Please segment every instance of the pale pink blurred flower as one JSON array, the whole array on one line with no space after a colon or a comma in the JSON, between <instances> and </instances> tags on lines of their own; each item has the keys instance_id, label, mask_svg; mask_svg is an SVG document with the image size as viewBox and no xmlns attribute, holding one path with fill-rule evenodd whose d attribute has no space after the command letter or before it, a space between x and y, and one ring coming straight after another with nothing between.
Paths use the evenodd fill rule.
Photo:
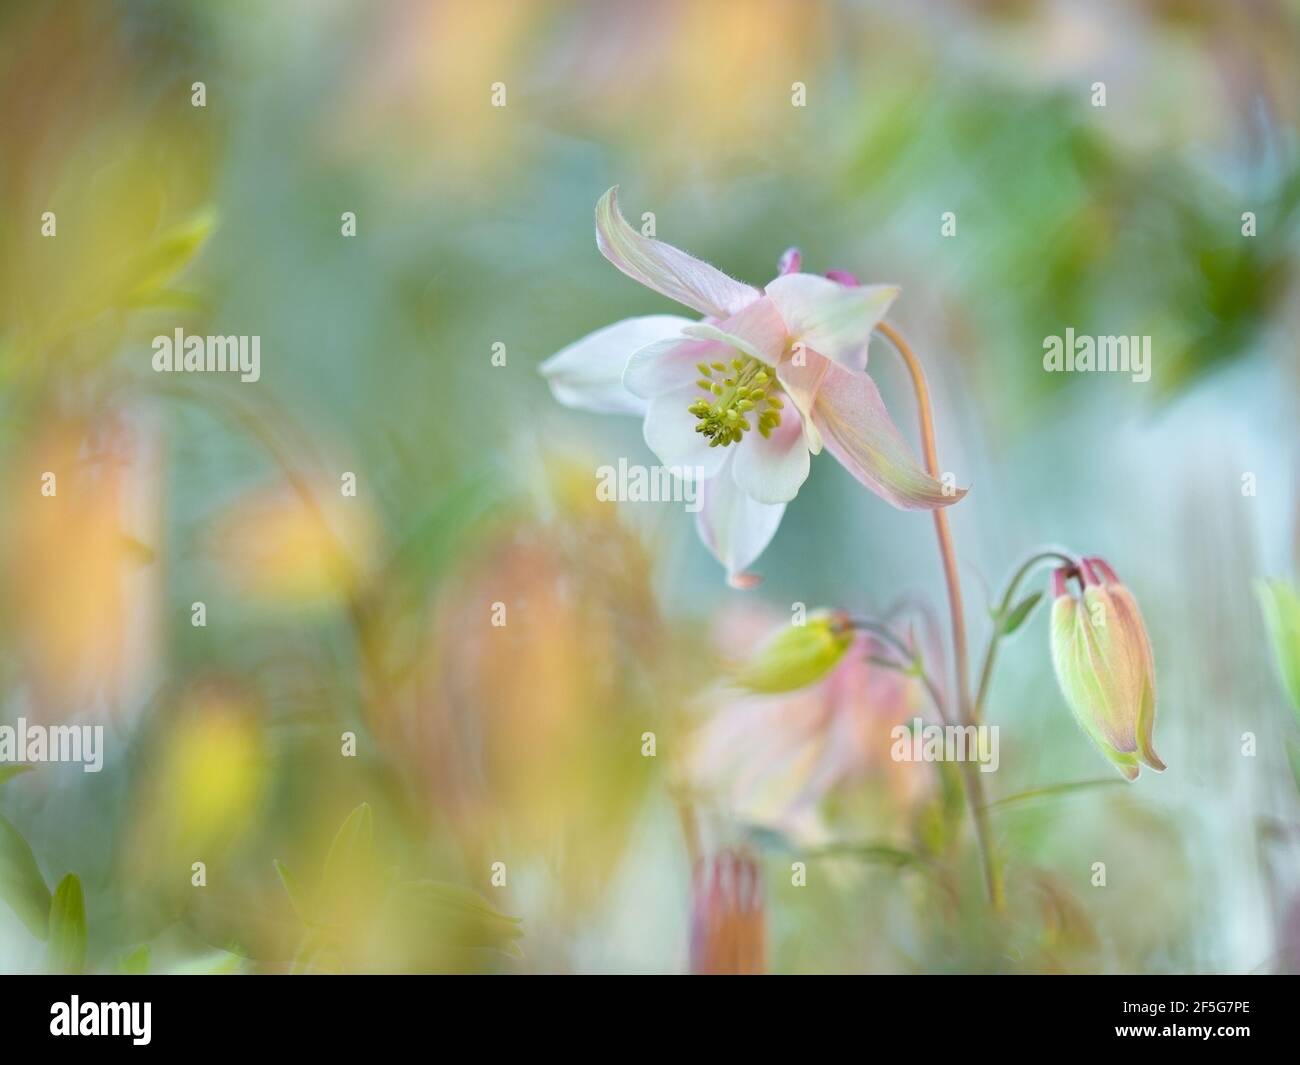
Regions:
<instances>
[{"instance_id":1,"label":"pale pink blurred flower","mask_svg":"<svg viewBox=\"0 0 1300 1065\"><path fill-rule=\"evenodd\" d=\"M709 860L698 861L693 871L690 940L690 969L694 975L762 975L766 969L764 905L761 872L755 860L748 854L725 849Z\"/></svg>"},{"instance_id":2,"label":"pale pink blurred flower","mask_svg":"<svg viewBox=\"0 0 1300 1065\"><path fill-rule=\"evenodd\" d=\"M596 905L596 898L619 863L649 781L639 739L666 700L663 678L675 673L674 645L657 612L651 577L653 559L616 511L592 493L589 463L547 454L537 469L538 513L517 509L507 522L479 527L474 548L440 576L427 607L427 628L399 715L385 741L392 758L404 768L424 807L450 827L466 853L488 860L506 843L520 865L543 861L554 874L554 905L568 913ZM501 625L492 624L499 603Z\"/></svg>"},{"instance_id":3,"label":"pale pink blurred flower","mask_svg":"<svg viewBox=\"0 0 1300 1065\"><path fill-rule=\"evenodd\" d=\"M827 678L802 690L774 695L756 694L720 683L698 700L706 715L693 735L685 771L694 791L739 821L770 828L805 843L823 843L832 835L820 811L825 799L856 784L873 781L882 786L889 800L906 809L927 787L926 767L890 759L890 729L923 712L923 693L917 680L867 660L884 652L875 639L860 632ZM750 610L724 615L718 640L724 654L749 651L773 630L772 621L764 613Z\"/></svg>"},{"instance_id":4,"label":"pale pink blurred flower","mask_svg":"<svg viewBox=\"0 0 1300 1065\"><path fill-rule=\"evenodd\" d=\"M701 321L667 314L630 318L596 331L552 356L541 368L559 402L582 409L643 416L645 441L664 466L703 482L697 528L704 543L726 568L730 582L743 587L755 582L746 571L773 538L787 503L794 499L810 470L810 457L825 448L863 485L901 509L932 509L954 503L965 493L947 490L921 467L890 417L866 368L870 335L899 291L893 285L859 285L846 273L833 279L799 272L800 256L792 250L782 258L781 274L760 291L663 242L642 235L626 223L617 206L617 186L607 191L596 207L597 247L622 272L649 288L706 316Z\"/></svg>"}]
</instances>

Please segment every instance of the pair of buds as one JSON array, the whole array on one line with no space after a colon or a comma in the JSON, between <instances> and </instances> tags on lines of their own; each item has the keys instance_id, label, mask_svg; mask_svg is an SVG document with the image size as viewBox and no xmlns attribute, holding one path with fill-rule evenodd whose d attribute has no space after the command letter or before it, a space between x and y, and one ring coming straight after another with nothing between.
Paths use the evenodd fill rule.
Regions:
<instances>
[{"instance_id":1,"label":"pair of buds","mask_svg":"<svg viewBox=\"0 0 1300 1065\"><path fill-rule=\"evenodd\" d=\"M1085 732L1127 779L1136 780L1143 764L1159 772L1166 768L1153 746L1156 695L1153 655L1145 626L1135 598L1106 561L1092 556L1055 570L1052 580L1054 598L1051 623L1051 652L1058 683L1069 707ZM736 675L737 684L751 691L769 694L791 691L816 683L835 669L853 641L853 620L840 610L813 613L802 626L789 626L774 636Z\"/></svg>"}]
</instances>

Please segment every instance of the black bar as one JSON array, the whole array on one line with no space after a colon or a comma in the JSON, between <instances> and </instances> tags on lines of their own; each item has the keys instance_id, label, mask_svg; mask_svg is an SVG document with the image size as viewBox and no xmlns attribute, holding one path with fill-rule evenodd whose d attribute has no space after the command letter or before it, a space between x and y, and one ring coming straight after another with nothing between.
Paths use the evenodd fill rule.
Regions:
<instances>
[{"instance_id":1,"label":"black bar","mask_svg":"<svg viewBox=\"0 0 1300 1065\"><path fill-rule=\"evenodd\" d=\"M626 1025L629 1036L648 1024L659 1029L666 1051L695 1043L688 1030L726 1030L736 1041L757 1037L812 1046L827 1038L861 1043L863 1050L901 1044L927 1056L946 1047L1000 1046L1051 1047L1068 1052L1101 1047L1204 1046L1219 1054L1236 1047L1293 1046L1296 1034L1295 984L1284 978L1207 976L1195 977L859 977L835 988L784 978L697 982L689 988L663 980L623 982L579 977L580 989L540 977L493 981L483 977L145 977L12 977L0 982L5 1049L57 1049L60 1043L92 1050L110 1043L141 1051L276 1049L325 1051L376 1050L394 1037L441 1045L441 1039L478 1032L486 1049L504 1041L534 1039L539 1050L559 1038L576 1050L611 1024ZM120 1008L105 1012L99 1004L136 1004L134 1019L142 1023L148 1002L147 1044L137 1035L51 1034L69 1012L75 995L81 1016L78 1027L129 1016Z\"/></svg>"}]
</instances>

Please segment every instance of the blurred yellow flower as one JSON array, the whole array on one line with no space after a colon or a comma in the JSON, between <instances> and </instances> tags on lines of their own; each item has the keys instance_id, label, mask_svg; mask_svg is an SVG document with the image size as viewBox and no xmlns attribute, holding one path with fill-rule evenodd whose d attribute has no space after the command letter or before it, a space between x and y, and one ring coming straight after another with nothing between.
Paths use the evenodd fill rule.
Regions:
<instances>
[{"instance_id":1,"label":"blurred yellow flower","mask_svg":"<svg viewBox=\"0 0 1300 1065\"><path fill-rule=\"evenodd\" d=\"M374 556L377 535L369 511L357 497L344 496L336 489L309 497L289 486L276 485L250 492L227 507L215 520L209 536L210 551L238 593L260 603L296 607L333 605L356 590Z\"/></svg>"},{"instance_id":2,"label":"blurred yellow flower","mask_svg":"<svg viewBox=\"0 0 1300 1065\"><path fill-rule=\"evenodd\" d=\"M152 556L159 529L157 452L147 426L114 411L91 416L60 416L28 441L9 471L5 492L9 505L3 543L3 568L7 588L6 621L20 650L37 715L113 712L137 701L157 657L158 579Z\"/></svg>"},{"instance_id":3,"label":"blurred yellow flower","mask_svg":"<svg viewBox=\"0 0 1300 1065\"><path fill-rule=\"evenodd\" d=\"M190 883L193 862L213 863L253 825L266 785L267 763L261 724L255 707L239 689L224 683L206 682L182 693L158 737L142 786L134 830L132 878L177 889Z\"/></svg>"},{"instance_id":4,"label":"blurred yellow flower","mask_svg":"<svg viewBox=\"0 0 1300 1065\"><path fill-rule=\"evenodd\" d=\"M443 0L434 4L405 0L374 12L379 24L358 67L364 76L345 86L346 95L322 135L345 152L370 158L396 151L407 153L388 171L424 195L431 183L456 186L458 196L483 182L517 175L520 164L517 141L522 125L516 118L528 108L529 86L518 63L544 5L528 0L486 4L473 0ZM409 128L423 131L415 139L406 134Z\"/></svg>"},{"instance_id":5,"label":"blurred yellow flower","mask_svg":"<svg viewBox=\"0 0 1300 1065\"><path fill-rule=\"evenodd\" d=\"M597 136L625 138L633 144L655 146L647 161L650 175L667 180L681 165L716 170L768 152L781 141L784 123L802 122L810 112L798 109L796 82L815 95L835 44L830 5L820 0L670 0L652 5L626 0L621 3L591 6L573 34L574 43L565 76L565 102L575 108Z\"/></svg>"}]
</instances>

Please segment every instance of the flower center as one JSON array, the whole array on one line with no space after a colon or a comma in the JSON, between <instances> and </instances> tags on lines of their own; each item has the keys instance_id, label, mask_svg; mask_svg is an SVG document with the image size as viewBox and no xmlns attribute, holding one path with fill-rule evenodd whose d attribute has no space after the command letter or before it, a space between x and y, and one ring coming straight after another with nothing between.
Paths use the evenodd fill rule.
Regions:
<instances>
[{"instance_id":1,"label":"flower center","mask_svg":"<svg viewBox=\"0 0 1300 1065\"><path fill-rule=\"evenodd\" d=\"M759 433L766 438L781 422L781 411L784 405L777 393L782 390L767 366L750 355L731 360L730 365L720 362L696 364L701 376L696 385L711 396L710 400L698 399L687 408L697 419L695 431L704 434L712 446L727 446L740 441L751 428L750 415L755 416Z\"/></svg>"}]
</instances>

